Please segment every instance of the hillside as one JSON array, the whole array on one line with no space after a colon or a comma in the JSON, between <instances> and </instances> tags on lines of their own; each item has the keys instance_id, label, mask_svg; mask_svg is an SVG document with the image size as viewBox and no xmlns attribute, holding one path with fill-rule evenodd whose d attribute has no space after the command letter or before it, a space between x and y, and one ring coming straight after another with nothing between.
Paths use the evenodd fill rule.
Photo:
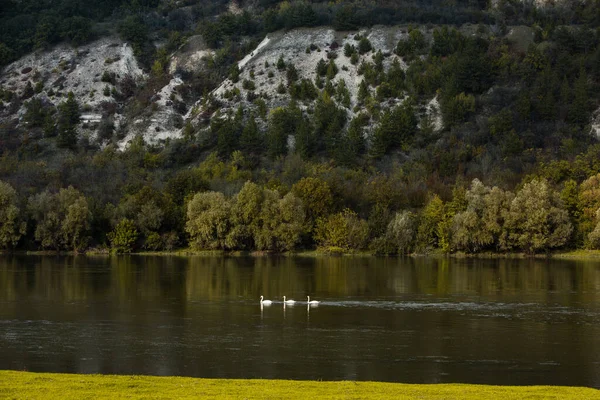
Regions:
<instances>
[{"instance_id":1,"label":"hillside","mask_svg":"<svg viewBox=\"0 0 600 400\"><path fill-rule=\"evenodd\" d=\"M128 3L81 16L76 31L90 33L79 43L66 29L49 36L44 24L51 17L68 27L74 20L60 21L45 2L31 9L31 21L36 23L35 43L27 42L17 30L0 30L6 51L0 76L0 178L7 183L7 202L18 208L25 225L14 225L16 241L5 242L21 248L85 248L90 245L120 249L161 249L189 245L201 248L283 250L321 246L344 249L370 249L376 252L515 250L534 252L553 248L595 246L596 211L600 201L586 195L597 184L600 125L600 18L598 2L583 2L569 9L565 4L498 3L490 6L472 3L451 7L441 3L345 2L338 4L291 2L215 2L212 6L189 0L179 5L164 2ZM528 195L546 198L545 235L544 242L521 242L514 230L527 213L515 199ZM87 202L76 245L46 226L48 213L63 215L80 195ZM494 215L500 216L482 243L471 243L462 236L490 211L474 199L496 202ZM245 195L260 199L253 218L239 210ZM25 17L12 5L0 17L12 24ZM121 229L132 233L131 243L117 246L115 236ZM334 239L328 226L338 224L353 232ZM44 202L64 200L63 209L49 210ZM196 217L210 219L197 226L190 222ZM258 217L275 206L279 214ZM406 242L395 243L402 231ZM215 231L197 229L214 224ZM279 236L265 239L265 231Z\"/></svg>"}]
</instances>

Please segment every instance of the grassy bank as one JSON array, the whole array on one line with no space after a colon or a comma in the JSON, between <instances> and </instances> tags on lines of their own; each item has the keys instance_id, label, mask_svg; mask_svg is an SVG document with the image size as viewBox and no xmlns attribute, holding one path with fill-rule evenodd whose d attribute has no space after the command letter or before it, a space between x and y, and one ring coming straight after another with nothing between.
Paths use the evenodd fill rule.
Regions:
<instances>
[{"instance_id":1,"label":"grassy bank","mask_svg":"<svg viewBox=\"0 0 600 400\"><path fill-rule=\"evenodd\" d=\"M552 256L556 258L569 259L593 260L600 260L600 250L589 250L581 249L563 253L557 253Z\"/></svg>"},{"instance_id":2,"label":"grassy bank","mask_svg":"<svg viewBox=\"0 0 600 400\"><path fill-rule=\"evenodd\" d=\"M23 399L137 398L163 398L276 399L417 399L589 399L600 399L600 392L594 389L574 387L532 386L521 387L451 384L420 385L373 382L354 382L350 381L332 382L270 380L244 380L206 379L175 377L125 376L99 375L53 374L7 371L0 371L0 398Z\"/></svg>"}]
</instances>

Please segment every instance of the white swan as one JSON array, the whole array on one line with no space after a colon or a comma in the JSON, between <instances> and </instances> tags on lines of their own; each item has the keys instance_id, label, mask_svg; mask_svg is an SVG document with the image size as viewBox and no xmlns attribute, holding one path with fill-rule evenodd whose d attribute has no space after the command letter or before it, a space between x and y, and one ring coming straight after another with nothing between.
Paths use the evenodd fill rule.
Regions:
<instances>
[{"instance_id":1,"label":"white swan","mask_svg":"<svg viewBox=\"0 0 600 400\"><path fill-rule=\"evenodd\" d=\"M311 296L307 296L307 304L310 305L317 305L321 302L320 301L312 300L311 302L310 297Z\"/></svg>"},{"instance_id":2,"label":"white swan","mask_svg":"<svg viewBox=\"0 0 600 400\"><path fill-rule=\"evenodd\" d=\"M264 300L264 298L261 294L260 299L260 304L263 305L267 305L267 306L272 304L272 301L270 300Z\"/></svg>"},{"instance_id":3,"label":"white swan","mask_svg":"<svg viewBox=\"0 0 600 400\"><path fill-rule=\"evenodd\" d=\"M295 300L289 299L291 300L286 300L286 296L283 296L284 305L285 304L294 304L295 302Z\"/></svg>"}]
</instances>

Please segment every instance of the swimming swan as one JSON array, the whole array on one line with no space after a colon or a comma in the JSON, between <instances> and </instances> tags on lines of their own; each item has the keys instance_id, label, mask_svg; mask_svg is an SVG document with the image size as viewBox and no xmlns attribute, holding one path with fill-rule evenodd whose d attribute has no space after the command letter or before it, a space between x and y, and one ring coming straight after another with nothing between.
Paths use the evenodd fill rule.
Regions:
<instances>
[{"instance_id":1,"label":"swimming swan","mask_svg":"<svg viewBox=\"0 0 600 400\"><path fill-rule=\"evenodd\" d=\"M317 305L321 302L314 300L310 301L310 296L307 296L307 304L312 305Z\"/></svg>"},{"instance_id":2,"label":"swimming swan","mask_svg":"<svg viewBox=\"0 0 600 400\"><path fill-rule=\"evenodd\" d=\"M260 304L263 305L271 305L272 303L272 301L270 300L264 300L264 298L261 294L260 299Z\"/></svg>"},{"instance_id":3,"label":"swimming swan","mask_svg":"<svg viewBox=\"0 0 600 400\"><path fill-rule=\"evenodd\" d=\"M294 304L295 302L295 300L289 299L291 300L286 300L286 296L283 296L284 304Z\"/></svg>"}]
</instances>

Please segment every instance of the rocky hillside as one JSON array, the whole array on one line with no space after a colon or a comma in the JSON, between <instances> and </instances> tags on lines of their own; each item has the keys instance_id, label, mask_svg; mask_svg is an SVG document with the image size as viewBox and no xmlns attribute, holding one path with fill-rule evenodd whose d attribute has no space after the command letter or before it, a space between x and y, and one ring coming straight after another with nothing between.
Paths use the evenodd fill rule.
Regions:
<instances>
[{"instance_id":1,"label":"rocky hillside","mask_svg":"<svg viewBox=\"0 0 600 400\"><path fill-rule=\"evenodd\" d=\"M122 149L136 136L141 135L147 143L155 144L170 138L180 138L187 122L198 126L200 117L206 120L216 109L207 110L206 99L201 97L184 99L177 91L187 84L185 77L202 71L205 65L214 55L214 51L207 48L200 36L192 36L174 53L169 56L168 77L162 85L145 94L150 99L142 110L130 96L136 87L142 87L149 77L137 63L131 47L116 37L105 38L75 49L63 44L49 51L32 53L5 67L0 76L3 91L16 94L8 101L4 101L0 116L0 121L25 126L26 105L34 98L55 106L64 101L68 92L73 92L82 109L79 135L104 145L113 139ZM364 77L360 70L362 62L373 63L379 51L383 57L383 68L387 71L394 64L406 71L408 62L394 53L397 42L408 38L408 27L377 27L350 32L340 32L327 27L305 28L269 33L256 48L237 63L240 72L226 79L209 95L220 103L218 109L220 116L241 107L258 113L258 103L269 110L286 105L291 101L288 72L291 65L297 74L293 81L324 82L327 78L318 72L318 63L326 63L324 75L331 60L335 65L336 71L330 79L334 86L344 85L349 95L349 103L339 105L345 108L349 119L365 110L365 104L359 104L358 97L360 84ZM533 41L531 30L525 27L515 27L508 30L506 39L524 51ZM443 123L436 95L423 102L422 113L431 115L436 130L443 129ZM367 39L371 47L366 51L349 53L344 48L358 49L362 38ZM380 106L387 109L402 102L403 96L385 100ZM600 134L600 109L590 124L593 133ZM301 100L301 109L308 110L315 101L309 98ZM475 34L475 27L467 25L460 29L466 34ZM426 40L431 41L433 29L422 28ZM106 132L107 120L113 132Z\"/></svg>"},{"instance_id":2,"label":"rocky hillside","mask_svg":"<svg viewBox=\"0 0 600 400\"><path fill-rule=\"evenodd\" d=\"M173 101L183 102L176 89L187 84L181 74L200 72L204 64L215 54L207 48L199 36L193 36L176 52L170 55L168 72L170 76L167 84L154 90L148 107L142 111L137 110L133 115L126 92L143 85L149 76L138 65L131 46L115 37L102 39L76 49L63 44L49 51L33 53L14 62L3 69L0 79L3 89L16 95L9 101L5 101L0 116L0 121L6 123L16 118L19 125L27 124L23 119L27 103L34 99L56 106L65 100L67 94L72 91L82 108L80 134L105 144L108 135L97 134L102 121L111 118L120 148L140 134L148 144L158 143L165 139L181 137L182 127L187 120L194 121L203 112L202 97L187 104L188 112L178 113ZM290 94L277 92L280 85L287 86L286 66L293 65L298 73L297 80L307 79L313 82L318 79L317 64L321 61L335 60L337 71L331 82L336 85L343 81L350 94L350 103L346 108L350 116L362 111L357 105L358 86L363 79L358 72L361 61L372 61L377 52L381 52L384 58L383 65L386 70L396 61L405 71L407 64L392 52L400 39L407 36L407 27L378 27L352 32L337 32L330 28L317 28L303 28L271 33L249 54L237 63L240 73L235 83L227 78L210 94L222 103L220 113L242 106L249 109L256 108L254 98L264 98L268 109L286 105L291 99ZM373 48L360 55L354 64L344 52L344 45L357 46L361 37L367 38ZM429 110L435 116L438 129L442 127L436 99L432 97ZM389 107L403 100L398 98L390 101ZM281 57L286 67L276 66ZM310 102L304 102L305 110Z\"/></svg>"}]
</instances>

